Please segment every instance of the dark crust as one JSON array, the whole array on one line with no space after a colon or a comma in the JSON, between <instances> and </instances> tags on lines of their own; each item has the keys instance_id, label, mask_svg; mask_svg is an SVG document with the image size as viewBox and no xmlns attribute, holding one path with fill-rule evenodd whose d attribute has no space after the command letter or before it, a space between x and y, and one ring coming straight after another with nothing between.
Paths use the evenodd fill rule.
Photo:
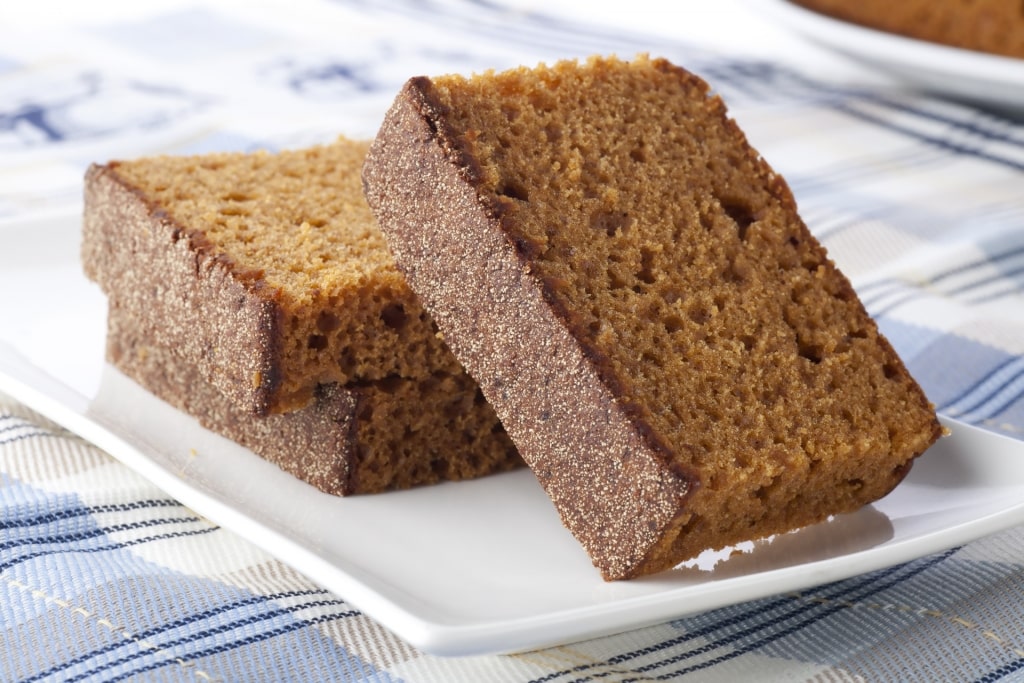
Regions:
<instances>
[{"instance_id":1,"label":"dark crust","mask_svg":"<svg viewBox=\"0 0 1024 683\"><path fill-rule=\"evenodd\" d=\"M241 410L201 377L194 365L171 350L157 346L141 333L136 321L146 315L134 307L138 302L110 300L108 308L107 360L143 388L178 409L193 416L204 427L238 443L292 475L328 494L342 496L374 493L483 476L516 468L523 464L509 442L488 430L482 432L483 438L478 444L486 454L499 442L505 449L505 456L479 465L476 451L455 442L462 438L456 434L446 443L420 444L432 456L448 465L440 469L423 467L403 468L401 460L385 459L393 465L391 476L381 475L369 444L374 439L365 435L383 428L373 422L381 412L373 409L389 396L389 391L380 389L388 380L361 382L346 385L322 384L316 388L313 403L294 411L258 416ZM408 398L437 423L446 419L445 395L427 392ZM419 388L419 380L392 378ZM402 424L388 426L400 434ZM363 407L368 405L370 417L365 416Z\"/></svg>"},{"instance_id":2,"label":"dark crust","mask_svg":"<svg viewBox=\"0 0 1024 683\"><path fill-rule=\"evenodd\" d=\"M566 323L565 313L553 310L546 285L531 273L525 247L510 240L502 228L502 207L479 193L480 167L448 127L427 78L408 81L392 106L370 151L362 173L367 199L403 272L436 321L454 353L476 379L523 456L551 498L568 529L576 536L606 579L619 579L646 573L651 556L688 517L685 502L696 486L694 475L668 466L664 449L603 380L598 356L582 347Z\"/></svg>"},{"instance_id":3,"label":"dark crust","mask_svg":"<svg viewBox=\"0 0 1024 683\"><path fill-rule=\"evenodd\" d=\"M189 229L172 219L164 208L154 203L119 175L116 162L105 166L91 165L85 176L82 259L86 275L98 283L107 294L123 300L158 287L160 296L150 296L147 316L138 322L145 333L157 340L161 346L179 348L181 354L196 361L202 376L243 409L261 416L270 412L282 379L280 375L283 313L278 302L278 293L261 281L259 271L241 269L226 256L214 250L201 230Z\"/></svg>"},{"instance_id":4,"label":"dark crust","mask_svg":"<svg viewBox=\"0 0 1024 683\"><path fill-rule=\"evenodd\" d=\"M300 410L263 417L241 410L202 377L194 366L170 351L151 345L136 323L139 314L112 299L108 312L107 358L110 363L155 396L194 417L205 427L240 444L290 474L329 494L341 496L362 493L354 476L357 469L356 426L358 392L334 385L320 386L314 403Z\"/></svg>"},{"instance_id":5,"label":"dark crust","mask_svg":"<svg viewBox=\"0 0 1024 683\"><path fill-rule=\"evenodd\" d=\"M621 398L628 395L625 382L619 377L606 354L588 341L584 323L577 314L566 306L562 298L557 295L557 285L546 278L537 276L535 280L547 305L573 335L603 383L614 396L619 397L619 406L631 418L638 433L645 441L650 451L660 456L664 465L673 469L675 475L689 482L691 495L701 483L699 473L678 466L671 449L646 418L647 410L639 404ZM459 171L462 178L471 185L478 187L482 181L482 165L467 146L464 138L454 131L447 118L448 108L437 99L432 82L428 78L418 77L409 81L418 97L417 104L421 114L435 132L438 143L445 152L449 162ZM519 267L525 271L530 269L529 262L541 252L541 246L517 237L521 232L508 225L513 219L504 206L506 201L493 195L478 192L477 197L491 218L497 221L501 232L519 261ZM665 61L672 70L690 76L688 72Z\"/></svg>"}]
</instances>

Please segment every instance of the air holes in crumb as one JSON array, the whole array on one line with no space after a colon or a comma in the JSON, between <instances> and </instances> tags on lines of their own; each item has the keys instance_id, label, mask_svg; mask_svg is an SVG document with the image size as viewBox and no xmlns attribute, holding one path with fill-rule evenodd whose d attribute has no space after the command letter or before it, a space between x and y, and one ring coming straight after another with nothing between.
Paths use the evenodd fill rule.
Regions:
<instances>
[{"instance_id":1,"label":"air holes in crumb","mask_svg":"<svg viewBox=\"0 0 1024 683\"><path fill-rule=\"evenodd\" d=\"M684 323L680 317L676 315L670 315L665 318L663 322L666 332L671 333L677 332L683 329Z\"/></svg>"},{"instance_id":2,"label":"air holes in crumb","mask_svg":"<svg viewBox=\"0 0 1024 683\"><path fill-rule=\"evenodd\" d=\"M735 455L732 456L732 465L734 469L740 470L744 470L750 467L750 454L746 451L737 451Z\"/></svg>"},{"instance_id":3,"label":"air holes in crumb","mask_svg":"<svg viewBox=\"0 0 1024 683\"><path fill-rule=\"evenodd\" d=\"M526 188L517 182L506 180L497 188L497 194L516 200L525 202L529 201L528 192Z\"/></svg>"},{"instance_id":4,"label":"air holes in crumb","mask_svg":"<svg viewBox=\"0 0 1024 683\"><path fill-rule=\"evenodd\" d=\"M449 461L438 458L430 461L430 468L434 475L442 479L448 478L449 466Z\"/></svg>"},{"instance_id":5,"label":"air holes in crumb","mask_svg":"<svg viewBox=\"0 0 1024 683\"><path fill-rule=\"evenodd\" d=\"M395 376L389 376L379 380L376 384L377 388L383 393L388 394L393 394L399 390L403 383L402 378Z\"/></svg>"},{"instance_id":6,"label":"air holes in crumb","mask_svg":"<svg viewBox=\"0 0 1024 683\"><path fill-rule=\"evenodd\" d=\"M641 248L641 269L637 276L638 279L647 284L653 284L657 279L653 269L654 254L650 249Z\"/></svg>"},{"instance_id":7,"label":"air holes in crumb","mask_svg":"<svg viewBox=\"0 0 1024 683\"><path fill-rule=\"evenodd\" d=\"M382 321L390 328L396 331L401 331L404 327L408 318L403 306L399 304L391 304L384 309L381 314Z\"/></svg>"},{"instance_id":8,"label":"air holes in crumb","mask_svg":"<svg viewBox=\"0 0 1024 683\"><path fill-rule=\"evenodd\" d=\"M238 206L226 206L219 209L218 213L225 216L246 216L250 214L249 210L244 207Z\"/></svg>"},{"instance_id":9,"label":"air holes in crumb","mask_svg":"<svg viewBox=\"0 0 1024 683\"><path fill-rule=\"evenodd\" d=\"M818 347L802 342L798 341L798 352L800 356L815 364L821 363L822 355L821 351Z\"/></svg>"},{"instance_id":10,"label":"air holes in crumb","mask_svg":"<svg viewBox=\"0 0 1024 683\"><path fill-rule=\"evenodd\" d=\"M647 157L646 152L642 147L638 147L631 150L630 154L630 158L634 161L638 163L643 163L647 161Z\"/></svg>"},{"instance_id":11,"label":"air holes in crumb","mask_svg":"<svg viewBox=\"0 0 1024 683\"><path fill-rule=\"evenodd\" d=\"M708 213L702 210L699 214L699 220L703 228L708 231L712 231L714 224L714 220L712 216Z\"/></svg>"},{"instance_id":12,"label":"air holes in crumb","mask_svg":"<svg viewBox=\"0 0 1024 683\"><path fill-rule=\"evenodd\" d=\"M628 215L623 213L617 213L595 212L590 219L590 227L597 231L603 231L607 236L612 237L619 231L625 232L628 228L632 221Z\"/></svg>"},{"instance_id":13,"label":"air holes in crumb","mask_svg":"<svg viewBox=\"0 0 1024 683\"><path fill-rule=\"evenodd\" d=\"M886 363L883 367L884 376L890 380L897 379L900 375L899 368L894 364L890 363Z\"/></svg>"},{"instance_id":14,"label":"air holes in crumb","mask_svg":"<svg viewBox=\"0 0 1024 683\"><path fill-rule=\"evenodd\" d=\"M461 404L453 401L444 405L442 413L448 423L453 423L462 415L464 411Z\"/></svg>"},{"instance_id":15,"label":"air holes in crumb","mask_svg":"<svg viewBox=\"0 0 1024 683\"><path fill-rule=\"evenodd\" d=\"M340 325L340 319L335 315L328 311L323 311L318 315L316 323L317 329L323 332L330 332L336 330Z\"/></svg>"},{"instance_id":16,"label":"air holes in crumb","mask_svg":"<svg viewBox=\"0 0 1024 683\"><path fill-rule=\"evenodd\" d=\"M623 289L627 287L629 283L622 278L613 270L609 269L608 271L609 285L612 289Z\"/></svg>"},{"instance_id":17,"label":"air holes in crumb","mask_svg":"<svg viewBox=\"0 0 1024 683\"><path fill-rule=\"evenodd\" d=\"M327 347L327 338L323 335L309 335L307 342L307 347L314 350L322 350Z\"/></svg>"},{"instance_id":18,"label":"air holes in crumb","mask_svg":"<svg viewBox=\"0 0 1024 683\"><path fill-rule=\"evenodd\" d=\"M771 480L771 481L759 487L755 493L756 497L763 502L767 502L771 495L778 487L781 479L781 475L776 475Z\"/></svg>"},{"instance_id":19,"label":"air holes in crumb","mask_svg":"<svg viewBox=\"0 0 1024 683\"><path fill-rule=\"evenodd\" d=\"M347 349L338 357L338 366L343 373L348 375L352 373L356 365L356 361L352 354L351 350Z\"/></svg>"},{"instance_id":20,"label":"air holes in crumb","mask_svg":"<svg viewBox=\"0 0 1024 683\"><path fill-rule=\"evenodd\" d=\"M737 226L738 235L741 240L745 239L749 227L756 219L753 210L747 204L740 201L724 199L719 201L724 211Z\"/></svg>"},{"instance_id":21,"label":"air holes in crumb","mask_svg":"<svg viewBox=\"0 0 1024 683\"><path fill-rule=\"evenodd\" d=\"M705 308L699 306L690 309L688 312L688 316L691 321L699 325L705 324L712 317Z\"/></svg>"}]
</instances>

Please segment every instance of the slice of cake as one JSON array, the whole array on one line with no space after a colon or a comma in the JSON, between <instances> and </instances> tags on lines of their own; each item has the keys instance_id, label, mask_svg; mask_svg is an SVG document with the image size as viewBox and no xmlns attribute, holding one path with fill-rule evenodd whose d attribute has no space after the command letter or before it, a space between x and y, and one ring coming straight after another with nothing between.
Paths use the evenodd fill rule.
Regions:
<instances>
[{"instance_id":1,"label":"slice of cake","mask_svg":"<svg viewBox=\"0 0 1024 683\"><path fill-rule=\"evenodd\" d=\"M348 385L326 384L318 387L312 405L290 412L259 417L238 407L202 377L196 367L141 333L138 322L145 312L133 311L112 299L108 314L107 359L152 394L194 417L207 428L241 444L288 473L332 495L376 493L451 480L469 479L519 467L523 464L494 413L468 374L439 372L413 379L394 377Z\"/></svg>"},{"instance_id":2,"label":"slice of cake","mask_svg":"<svg viewBox=\"0 0 1024 683\"><path fill-rule=\"evenodd\" d=\"M841 274L799 218L789 187L752 148L703 80L665 61L641 57L632 62L600 58L476 76L411 79L399 93L374 142L363 171L365 192L398 263L457 356L473 375L570 529L606 579L629 578L665 569L707 550L791 530L864 505L887 494L942 431L932 408Z\"/></svg>"},{"instance_id":3,"label":"slice of cake","mask_svg":"<svg viewBox=\"0 0 1024 683\"><path fill-rule=\"evenodd\" d=\"M91 167L86 176L82 261L87 275L123 301L135 296L146 298L154 308L140 323L146 336L162 347L172 348L199 369L202 376L244 409L257 414L289 411L310 404L320 384L378 380L391 377L422 378L437 371L460 372L459 365L440 340L433 325L396 268L363 197L359 173L369 143L341 140L332 145L278 153L231 153L184 157L155 157Z\"/></svg>"},{"instance_id":4,"label":"slice of cake","mask_svg":"<svg viewBox=\"0 0 1024 683\"><path fill-rule=\"evenodd\" d=\"M363 197L358 174L369 143L340 140L334 144L299 151L150 158L92 167L87 174L82 254L85 271L109 295L108 360L149 391L300 478L332 494L366 493L484 475L522 465L520 458L478 388L439 339L434 326L396 268Z\"/></svg>"}]
</instances>

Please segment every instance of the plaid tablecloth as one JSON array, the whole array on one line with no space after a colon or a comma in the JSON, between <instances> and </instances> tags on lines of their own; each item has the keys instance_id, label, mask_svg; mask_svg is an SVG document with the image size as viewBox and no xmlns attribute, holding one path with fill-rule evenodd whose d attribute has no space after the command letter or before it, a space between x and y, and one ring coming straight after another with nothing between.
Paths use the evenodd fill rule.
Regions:
<instances>
[{"instance_id":1,"label":"plaid tablecloth","mask_svg":"<svg viewBox=\"0 0 1024 683\"><path fill-rule=\"evenodd\" d=\"M39 214L79 210L82 172L88 162L162 152L294 147L343 135L369 136L404 78L418 73L466 72L596 53L661 54L704 76L725 99L757 148L789 180L807 222L853 281L863 300L942 413L1019 439L1024 431L1024 126L1011 119L867 78L831 77L821 64L734 51L673 37L655 13L620 24L554 3L531 12L492 3L297 1L292 3L195 5L167 2L84 12L76 4L27 31L0 12L0 221L8 228ZM212 680L523 681L973 681L1024 680L1024 526L937 554L809 590L722 608L639 630L540 651L502 656L439 658L418 651L273 557L194 513L106 454L11 399L0 396L0 679L26 681ZM671 15L675 23L711 4L696 3Z\"/></svg>"}]
</instances>

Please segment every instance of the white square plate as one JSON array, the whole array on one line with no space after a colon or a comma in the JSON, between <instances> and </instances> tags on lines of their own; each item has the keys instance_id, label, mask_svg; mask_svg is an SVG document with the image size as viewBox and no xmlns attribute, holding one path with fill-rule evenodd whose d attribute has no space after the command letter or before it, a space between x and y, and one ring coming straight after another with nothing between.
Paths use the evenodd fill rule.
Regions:
<instances>
[{"instance_id":1,"label":"white square plate","mask_svg":"<svg viewBox=\"0 0 1024 683\"><path fill-rule=\"evenodd\" d=\"M465 655L524 650L622 631L737 602L815 586L938 551L1024 521L1024 443L960 424L918 462L907 479L887 498L856 513L745 548L708 569L714 559L631 582L604 583L580 547L562 527L548 500L528 470L397 493L340 498L323 495L236 445L200 428L194 420L162 403L103 363L106 299L82 275L78 259L79 217L67 216L0 226L0 389L93 442L202 515L244 537L348 601L415 646L439 655Z\"/></svg>"}]
</instances>

